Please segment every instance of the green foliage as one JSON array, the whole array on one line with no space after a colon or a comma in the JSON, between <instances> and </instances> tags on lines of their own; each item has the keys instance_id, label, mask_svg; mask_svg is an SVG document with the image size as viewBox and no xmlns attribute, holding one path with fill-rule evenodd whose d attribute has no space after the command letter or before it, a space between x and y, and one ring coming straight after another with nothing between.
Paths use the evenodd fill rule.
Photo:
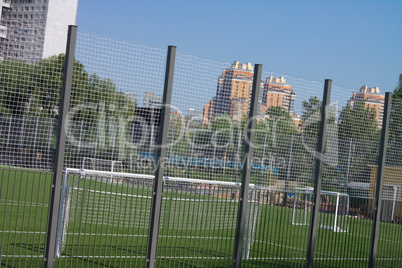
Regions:
<instances>
[{"instance_id":1,"label":"green foliage","mask_svg":"<svg viewBox=\"0 0 402 268\"><path fill-rule=\"evenodd\" d=\"M267 111L268 119L257 124L257 130L261 128L261 125L265 125L265 131L257 131L256 142L257 146L255 149L255 156L262 159L264 165L277 168L279 173L273 176L271 168L268 171L268 181L263 181L262 184L266 186L270 185L272 179L277 178L288 181L291 180L295 180L299 177L301 170L298 168L303 168L307 169L306 163L302 160L305 158L301 155L306 150L302 150L301 136L299 132L291 114L280 107L273 107Z\"/></svg>"},{"instance_id":2,"label":"green foliage","mask_svg":"<svg viewBox=\"0 0 402 268\"><path fill-rule=\"evenodd\" d=\"M367 167L368 164L374 164L377 158L379 137L380 132L376 120L376 113L374 109L366 107L364 102L357 101L353 106L348 105L344 107L340 114L339 133L339 154L340 166L342 166L343 172L347 172L349 169L348 179L349 181L354 180L362 181L363 180L368 180Z\"/></svg>"},{"instance_id":3,"label":"green foliage","mask_svg":"<svg viewBox=\"0 0 402 268\"><path fill-rule=\"evenodd\" d=\"M303 132L305 135L314 136L318 135L320 120L321 102L318 98L317 96L311 96L308 101L303 101L302 104L302 113L301 117Z\"/></svg>"},{"instance_id":4,"label":"green foliage","mask_svg":"<svg viewBox=\"0 0 402 268\"><path fill-rule=\"evenodd\" d=\"M4 114L8 114L45 117L54 118L58 116L59 102L60 102L64 68L65 54L59 54L42 60L34 64L27 63L13 60L5 60L0 63L0 111ZM108 116L119 116L128 117L134 115L134 103L121 92L117 91L116 86L112 80L108 78L102 79L96 74L89 74L82 63L75 60L73 70L73 77L71 91L71 108L79 105L87 107L74 114L75 119L86 120L94 119L101 111L103 106Z\"/></svg>"},{"instance_id":5,"label":"green foliage","mask_svg":"<svg viewBox=\"0 0 402 268\"><path fill-rule=\"evenodd\" d=\"M402 74L400 74L399 79L397 85L394 90L393 95L393 99L391 109L389 129L389 142L386 161L388 165L398 166L402 166Z\"/></svg>"},{"instance_id":6,"label":"green foliage","mask_svg":"<svg viewBox=\"0 0 402 268\"><path fill-rule=\"evenodd\" d=\"M9 114L16 115L23 115L29 106L29 102L33 92L35 88L32 82L33 77L32 72L34 70L30 64L20 61L15 61L6 59L6 60L0 62L0 110L3 115Z\"/></svg>"},{"instance_id":7,"label":"green foliage","mask_svg":"<svg viewBox=\"0 0 402 268\"><path fill-rule=\"evenodd\" d=\"M376 113L374 109L370 108L365 108L365 102L357 101L354 106L346 105L341 112L340 117L339 131L339 135L341 139L356 139L365 140L369 141L379 137L378 135L379 133L376 120Z\"/></svg>"},{"instance_id":8,"label":"green foliage","mask_svg":"<svg viewBox=\"0 0 402 268\"><path fill-rule=\"evenodd\" d=\"M303 101L302 104L303 111L301 117L302 122L306 122L313 114L321 110L321 102L318 98L317 96L311 96L308 101Z\"/></svg>"},{"instance_id":9,"label":"green foliage","mask_svg":"<svg viewBox=\"0 0 402 268\"><path fill-rule=\"evenodd\" d=\"M398 83L393 93L393 100L391 109L389 131L389 143L387 155L387 165L402 166L402 74L400 74Z\"/></svg>"},{"instance_id":10,"label":"green foliage","mask_svg":"<svg viewBox=\"0 0 402 268\"><path fill-rule=\"evenodd\" d=\"M31 108L29 115L35 115L43 117L57 117L61 95L61 91L63 80L64 64L65 58L64 54L59 54L45 59L33 65L34 71L32 74L32 84L35 89L32 93ZM71 90L71 104L73 106L82 102L86 92L88 74L85 70L83 64L75 60L73 70L73 78Z\"/></svg>"},{"instance_id":11,"label":"green foliage","mask_svg":"<svg viewBox=\"0 0 402 268\"><path fill-rule=\"evenodd\" d=\"M399 80L396 87L395 88L393 94L393 98L398 99L402 99L402 74L399 75Z\"/></svg>"},{"instance_id":12,"label":"green foliage","mask_svg":"<svg viewBox=\"0 0 402 268\"><path fill-rule=\"evenodd\" d=\"M102 78L95 74L89 74L82 63L75 60L73 68L73 77L71 87L69 122L69 136L74 138L86 146L79 148L75 147L67 152L67 163L73 163L86 154L94 156L96 149L98 155L107 152L113 158L123 157L122 149L110 152L110 148L114 143L123 144L134 119L135 104L131 98L127 97L125 93L118 91L114 82L109 78ZM0 62L0 109L1 115L7 115L53 119L58 118L62 86L63 82L65 55L59 54L42 60L33 64L12 60L5 60ZM97 149L94 142L103 143Z\"/></svg>"},{"instance_id":13,"label":"green foliage","mask_svg":"<svg viewBox=\"0 0 402 268\"><path fill-rule=\"evenodd\" d=\"M290 113L286 110L285 110L280 107L273 107L267 111L267 115L268 115L272 125L275 126L275 130L279 133L288 135L291 134L296 134L297 132L297 128Z\"/></svg>"}]
</instances>

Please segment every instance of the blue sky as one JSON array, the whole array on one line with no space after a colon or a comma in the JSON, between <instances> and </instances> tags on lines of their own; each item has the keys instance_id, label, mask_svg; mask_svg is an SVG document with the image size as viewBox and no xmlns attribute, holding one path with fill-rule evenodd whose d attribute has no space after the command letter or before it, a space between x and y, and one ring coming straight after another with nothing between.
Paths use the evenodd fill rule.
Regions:
<instances>
[{"instance_id":1,"label":"blue sky","mask_svg":"<svg viewBox=\"0 0 402 268\"><path fill-rule=\"evenodd\" d=\"M250 1L206 0L193 1L189 0L127 0L113 1L99 0L95 1L79 0L77 20L78 29L84 32L153 47L165 48L169 45L176 45L178 52L216 61L229 63L235 60L263 64L264 71L321 81L327 78L332 79L334 84L357 90L363 85L379 86L382 93L393 90L402 71L402 0L340 0L334 1L302 0L254 0Z\"/></svg>"}]
</instances>

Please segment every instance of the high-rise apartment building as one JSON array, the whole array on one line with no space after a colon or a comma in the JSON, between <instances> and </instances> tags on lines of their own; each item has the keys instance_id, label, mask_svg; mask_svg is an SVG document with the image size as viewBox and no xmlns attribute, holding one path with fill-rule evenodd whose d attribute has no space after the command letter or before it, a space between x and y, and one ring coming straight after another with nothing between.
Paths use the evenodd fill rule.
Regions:
<instances>
[{"instance_id":1,"label":"high-rise apartment building","mask_svg":"<svg viewBox=\"0 0 402 268\"><path fill-rule=\"evenodd\" d=\"M205 123L212 119L214 115L215 98L212 99L212 100L206 103L203 109L203 122Z\"/></svg>"},{"instance_id":2,"label":"high-rise apartment building","mask_svg":"<svg viewBox=\"0 0 402 268\"><path fill-rule=\"evenodd\" d=\"M11 0L0 0L0 22L2 21L3 13L4 12L9 8L10 8L10 4ZM6 38L7 34L7 27L1 24L0 25L0 38ZM1 57L0 59L1 61Z\"/></svg>"},{"instance_id":3,"label":"high-rise apartment building","mask_svg":"<svg viewBox=\"0 0 402 268\"><path fill-rule=\"evenodd\" d=\"M242 64L236 61L228 68L224 69L221 75L218 79L216 95L213 99L204 106L203 115L204 122L207 122L217 115L228 115L236 122L240 122L247 114L249 108L254 71L254 69L251 63ZM265 115L270 108L278 106L294 115L294 105L295 95L291 86L286 84L286 80L282 77L277 78L270 76L264 82L260 81L261 91L259 106L260 115Z\"/></svg>"},{"instance_id":4,"label":"high-rise apartment building","mask_svg":"<svg viewBox=\"0 0 402 268\"><path fill-rule=\"evenodd\" d=\"M35 62L47 57L65 52L67 36L68 25L74 25L76 21L76 17L78 0L0 0L0 4L2 8L0 27L0 58L8 58L22 60L29 62Z\"/></svg>"},{"instance_id":5,"label":"high-rise apartment building","mask_svg":"<svg viewBox=\"0 0 402 268\"><path fill-rule=\"evenodd\" d=\"M362 86L359 91L360 92L354 92L351 97L347 103L347 105L352 106L357 102L361 101L365 103L365 108L371 108L375 110L376 114L376 118L375 118L379 127L381 127L383 118L385 96L384 95L380 93L379 87L374 87Z\"/></svg>"},{"instance_id":6,"label":"high-rise apartment building","mask_svg":"<svg viewBox=\"0 0 402 268\"><path fill-rule=\"evenodd\" d=\"M262 92L262 96L261 111L264 115L270 108L279 106L280 107L292 114L294 114L294 110L295 94L293 91L292 86L287 84L285 78L283 77L276 78L270 75L264 82Z\"/></svg>"},{"instance_id":7,"label":"high-rise apartment building","mask_svg":"<svg viewBox=\"0 0 402 268\"><path fill-rule=\"evenodd\" d=\"M240 121L247 112L249 104L254 72L254 69L251 63L242 64L237 61L235 61L230 68L224 69L221 75L218 79L216 95L213 110L213 114L228 115L232 117L234 121Z\"/></svg>"}]
</instances>

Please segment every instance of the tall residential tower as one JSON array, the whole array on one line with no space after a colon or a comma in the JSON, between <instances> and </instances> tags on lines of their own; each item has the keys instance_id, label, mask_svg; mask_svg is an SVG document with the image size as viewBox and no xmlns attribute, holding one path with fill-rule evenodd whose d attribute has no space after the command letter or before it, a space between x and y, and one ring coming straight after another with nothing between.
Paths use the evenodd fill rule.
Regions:
<instances>
[{"instance_id":1,"label":"tall residential tower","mask_svg":"<svg viewBox=\"0 0 402 268\"><path fill-rule=\"evenodd\" d=\"M264 115L270 108L279 106L280 107L292 114L296 113L294 110L295 94L293 91L292 86L287 84L285 78L283 77L276 78L270 75L264 82L262 90L262 96L261 111Z\"/></svg>"},{"instance_id":2,"label":"tall residential tower","mask_svg":"<svg viewBox=\"0 0 402 268\"><path fill-rule=\"evenodd\" d=\"M68 25L75 25L76 19L78 0L0 0L0 4L2 8L0 27L0 59L8 58L22 60L29 62L35 62L47 57L57 54L65 52L67 36Z\"/></svg>"},{"instance_id":3,"label":"tall residential tower","mask_svg":"<svg viewBox=\"0 0 402 268\"><path fill-rule=\"evenodd\" d=\"M374 87L362 86L359 91L360 92L354 92L348 102L347 105L352 106L357 102L364 102L365 106L365 108L370 108L375 110L376 114L376 118L375 118L379 127L383 126L382 125L383 116L384 110L384 103L385 97L384 95L380 93L379 87Z\"/></svg>"}]
</instances>

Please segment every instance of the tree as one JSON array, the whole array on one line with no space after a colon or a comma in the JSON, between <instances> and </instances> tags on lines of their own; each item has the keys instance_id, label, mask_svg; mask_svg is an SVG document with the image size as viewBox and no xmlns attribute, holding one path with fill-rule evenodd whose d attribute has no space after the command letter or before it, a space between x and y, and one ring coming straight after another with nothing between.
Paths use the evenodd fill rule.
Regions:
<instances>
[{"instance_id":1,"label":"tree","mask_svg":"<svg viewBox=\"0 0 402 268\"><path fill-rule=\"evenodd\" d=\"M304 135L310 136L314 136L318 135L320 119L321 103L317 96L311 96L308 101L303 101L302 104L302 116L301 114L302 127Z\"/></svg>"},{"instance_id":2,"label":"tree","mask_svg":"<svg viewBox=\"0 0 402 268\"><path fill-rule=\"evenodd\" d=\"M387 165L393 165L402 166L402 74L400 74L398 83L394 90L393 95L393 100L391 109L389 131L389 143L387 157Z\"/></svg>"},{"instance_id":3,"label":"tree","mask_svg":"<svg viewBox=\"0 0 402 268\"><path fill-rule=\"evenodd\" d=\"M379 133L376 118L376 111L372 108L366 107L365 102L361 101L356 101L354 105L346 105L342 110L340 115L339 134L340 139L350 139L371 140L374 138L378 138Z\"/></svg>"},{"instance_id":4,"label":"tree","mask_svg":"<svg viewBox=\"0 0 402 268\"><path fill-rule=\"evenodd\" d=\"M234 132L234 126L233 122L231 118L225 115L221 115L216 117L211 121L210 128L211 132L210 141L211 146L210 149L211 157L219 158L222 159L228 157L227 153L232 151L235 133Z\"/></svg>"},{"instance_id":5,"label":"tree","mask_svg":"<svg viewBox=\"0 0 402 268\"><path fill-rule=\"evenodd\" d=\"M275 164L278 169L278 178L287 182L290 181L298 181L300 187L306 186L305 183L309 183L311 179L312 165L312 156L305 148L304 139L302 133L299 132L291 114L289 112L278 107L269 109L268 114L272 121L275 135L273 138L272 152L275 156L276 162ZM321 104L316 97L312 97L309 102L305 102L305 107L308 108L308 113L312 115L318 111L319 111ZM288 189L289 185L286 183L284 188ZM306 112L305 116L306 122L308 117Z\"/></svg>"},{"instance_id":6,"label":"tree","mask_svg":"<svg viewBox=\"0 0 402 268\"><path fill-rule=\"evenodd\" d=\"M402 74L400 74L398 83L394 90L393 95L393 100L391 109L390 120L390 125L389 130L390 140L392 141L396 139L400 136L402 136Z\"/></svg>"},{"instance_id":7,"label":"tree","mask_svg":"<svg viewBox=\"0 0 402 268\"><path fill-rule=\"evenodd\" d=\"M32 84L32 74L35 70L32 65L21 61L9 60L7 59L0 62L0 109L2 115L12 114L13 115L22 116L29 109L31 96L35 88Z\"/></svg>"},{"instance_id":8,"label":"tree","mask_svg":"<svg viewBox=\"0 0 402 268\"><path fill-rule=\"evenodd\" d=\"M379 129L376 120L376 113L374 109L366 107L365 101L356 101L354 106L346 105L342 110L340 115L339 132L339 140L338 144L339 148L339 164L345 177L347 176L349 181L352 180L361 181L369 179L365 173L368 164L375 164L377 158L379 137Z\"/></svg>"},{"instance_id":9,"label":"tree","mask_svg":"<svg viewBox=\"0 0 402 268\"><path fill-rule=\"evenodd\" d=\"M57 117L61 95L61 91L63 79L65 55L63 54L59 54L42 60L34 65L35 71L32 75L32 81L35 88L32 97L32 113L42 116L49 117ZM71 91L71 106L73 106L83 102L87 96L87 89L88 73L86 72L83 64L75 60L73 70L73 77Z\"/></svg>"},{"instance_id":10,"label":"tree","mask_svg":"<svg viewBox=\"0 0 402 268\"><path fill-rule=\"evenodd\" d=\"M87 144L85 148L74 147L67 152L68 161L77 161L82 154L88 154L92 156L105 152L112 157L117 151L120 158L124 155L122 149L126 144L126 133L131 128L126 126L134 120L135 105L133 100L124 93L117 90L115 83L109 78L101 78L95 74L89 74L81 62L74 60L69 119L69 137L81 144ZM1 115L36 117L36 121L40 118L54 119L58 117L64 71L64 65L65 57L63 53L42 60L33 64L7 59L0 62L0 109ZM96 146L92 146L94 142L98 142ZM102 148L97 145L101 144Z\"/></svg>"},{"instance_id":11,"label":"tree","mask_svg":"<svg viewBox=\"0 0 402 268\"><path fill-rule=\"evenodd\" d=\"M402 74L399 75L399 80L396 87L395 88L393 94L393 98L398 99L402 99Z\"/></svg>"},{"instance_id":12,"label":"tree","mask_svg":"<svg viewBox=\"0 0 402 268\"><path fill-rule=\"evenodd\" d=\"M297 133L297 127L293 120L292 115L286 110L278 106L277 107L273 107L267 111L267 114L271 122L275 127L277 133L286 134L286 135L293 134Z\"/></svg>"}]
</instances>

